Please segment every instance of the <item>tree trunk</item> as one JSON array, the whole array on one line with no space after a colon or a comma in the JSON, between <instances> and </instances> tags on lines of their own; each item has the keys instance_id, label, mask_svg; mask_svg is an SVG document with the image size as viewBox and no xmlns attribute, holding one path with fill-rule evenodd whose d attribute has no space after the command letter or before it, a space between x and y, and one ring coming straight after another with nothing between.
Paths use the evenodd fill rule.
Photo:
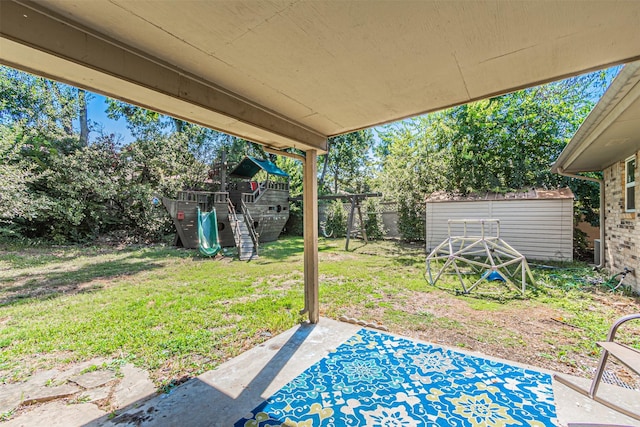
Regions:
<instances>
[{"instance_id":1,"label":"tree trunk","mask_svg":"<svg viewBox=\"0 0 640 427\"><path fill-rule=\"evenodd\" d=\"M86 97L86 93L83 89L78 89L79 116L80 130L80 142L82 146L87 146L88 144L89 129L88 122L88 115Z\"/></svg>"},{"instance_id":2,"label":"tree trunk","mask_svg":"<svg viewBox=\"0 0 640 427\"><path fill-rule=\"evenodd\" d=\"M172 118L176 131L176 133L182 133L184 129L184 121L183 121L179 119Z\"/></svg>"}]
</instances>

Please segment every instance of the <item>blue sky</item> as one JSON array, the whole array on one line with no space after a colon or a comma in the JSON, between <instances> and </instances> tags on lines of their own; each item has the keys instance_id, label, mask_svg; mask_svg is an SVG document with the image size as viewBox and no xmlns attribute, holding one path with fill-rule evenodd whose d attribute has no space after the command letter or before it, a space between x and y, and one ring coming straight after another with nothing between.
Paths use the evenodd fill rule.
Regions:
<instances>
[{"instance_id":1,"label":"blue sky","mask_svg":"<svg viewBox=\"0 0 640 427\"><path fill-rule=\"evenodd\" d=\"M105 112L107 108L106 98L104 96L93 93L91 93L91 98L87 106L89 120L96 122L97 127L90 135L90 140L94 140L99 133L99 126L102 125L103 132L106 134L111 134L120 135L122 138L122 143L128 143L133 141L134 139L126 126L126 120L120 120L116 121L109 118Z\"/></svg>"}]
</instances>

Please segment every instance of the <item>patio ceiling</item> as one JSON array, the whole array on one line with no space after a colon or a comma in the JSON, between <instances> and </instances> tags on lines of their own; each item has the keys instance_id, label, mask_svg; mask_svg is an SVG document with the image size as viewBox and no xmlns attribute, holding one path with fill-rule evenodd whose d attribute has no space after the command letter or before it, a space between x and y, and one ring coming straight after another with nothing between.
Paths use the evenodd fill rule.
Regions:
<instances>
[{"instance_id":1,"label":"patio ceiling","mask_svg":"<svg viewBox=\"0 0 640 427\"><path fill-rule=\"evenodd\" d=\"M583 123L570 142L565 148L553 166L552 171L559 172L573 173L591 171L602 171L609 166L630 156L640 150L640 61L625 65L607 91Z\"/></svg>"},{"instance_id":2,"label":"patio ceiling","mask_svg":"<svg viewBox=\"0 0 640 427\"><path fill-rule=\"evenodd\" d=\"M603 67L640 58L640 2L636 1L462 1L207 1L43 0L36 2L7 0L0 2L0 63L66 82L277 148L325 149L327 137L436 110Z\"/></svg>"}]
</instances>

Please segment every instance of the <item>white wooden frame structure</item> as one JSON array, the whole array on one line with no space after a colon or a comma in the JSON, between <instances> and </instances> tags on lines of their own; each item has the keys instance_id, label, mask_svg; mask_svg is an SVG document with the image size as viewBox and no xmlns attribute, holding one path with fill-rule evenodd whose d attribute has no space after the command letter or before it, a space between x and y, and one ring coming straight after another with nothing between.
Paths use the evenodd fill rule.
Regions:
<instances>
[{"instance_id":1,"label":"white wooden frame structure","mask_svg":"<svg viewBox=\"0 0 640 427\"><path fill-rule=\"evenodd\" d=\"M448 220L448 238L439 245L426 257L426 270L430 284L435 285L442 275L450 273L456 274L462 287L462 293L467 294L480 285L483 281L492 279L492 275L499 274L499 278L517 289L524 295L528 276L533 285L534 280L525 257L507 243L500 238L500 219L462 219L462 220ZM470 268L473 273L480 274L480 278L469 284L465 280L465 272L464 267ZM469 235L468 229L470 224L476 224L480 226L480 235ZM463 235L454 235L451 226L456 224L463 224ZM521 276L519 288L512 280L519 272ZM434 277L433 272L434 266L444 262ZM495 236L491 234L491 229L495 228ZM490 226L487 232L486 226Z\"/></svg>"}]
</instances>

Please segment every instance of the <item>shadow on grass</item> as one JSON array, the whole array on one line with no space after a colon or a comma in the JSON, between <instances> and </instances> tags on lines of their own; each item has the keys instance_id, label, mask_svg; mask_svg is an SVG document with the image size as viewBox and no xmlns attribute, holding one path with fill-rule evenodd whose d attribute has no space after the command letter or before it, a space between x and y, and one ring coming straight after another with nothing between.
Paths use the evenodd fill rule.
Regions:
<instances>
[{"instance_id":1,"label":"shadow on grass","mask_svg":"<svg viewBox=\"0 0 640 427\"><path fill-rule=\"evenodd\" d=\"M28 268L45 266L49 264L59 263L73 260L79 256L77 254L55 255L50 254L50 252L44 253L31 252L25 253L13 253L9 252L7 253L0 253L0 262L5 262L12 268Z\"/></svg>"},{"instance_id":2,"label":"shadow on grass","mask_svg":"<svg viewBox=\"0 0 640 427\"><path fill-rule=\"evenodd\" d=\"M261 244L259 252L261 258L274 261L279 261L294 256L302 255L304 252L304 241L302 237L280 237L277 241ZM338 250L332 240L328 240L320 239L318 243L318 252L325 252Z\"/></svg>"},{"instance_id":3,"label":"shadow on grass","mask_svg":"<svg viewBox=\"0 0 640 427\"><path fill-rule=\"evenodd\" d=\"M261 258L266 258L272 260L280 260L288 258L292 256L302 254L304 251L304 242L302 238L286 237L288 238L281 238L274 242L270 242L261 244L259 251Z\"/></svg>"},{"instance_id":4,"label":"shadow on grass","mask_svg":"<svg viewBox=\"0 0 640 427\"><path fill-rule=\"evenodd\" d=\"M424 267L424 261L423 259L419 259L415 256L398 256L393 258L393 264L397 265L406 266L419 266Z\"/></svg>"},{"instance_id":5,"label":"shadow on grass","mask_svg":"<svg viewBox=\"0 0 640 427\"><path fill-rule=\"evenodd\" d=\"M396 240L373 240L368 243L361 240L355 240L352 248L348 251L361 254L385 257L390 259L394 265L409 266L413 267L423 265L424 261L426 255L422 246L417 245Z\"/></svg>"},{"instance_id":6,"label":"shadow on grass","mask_svg":"<svg viewBox=\"0 0 640 427\"><path fill-rule=\"evenodd\" d=\"M472 280L464 283L467 287L466 291L456 278L449 276L444 280L440 279L436 283L431 285L433 287L459 297L503 303L519 300L525 300L537 295L539 290L536 285L527 283L524 295L520 288L520 282L512 282L512 285L502 281L481 280L475 287L471 288L473 283L481 277L479 275ZM425 280L429 283L428 277L425 274Z\"/></svg>"},{"instance_id":7,"label":"shadow on grass","mask_svg":"<svg viewBox=\"0 0 640 427\"><path fill-rule=\"evenodd\" d=\"M72 261L80 257L89 259L109 255L128 254L127 258L134 258L157 259L171 257L176 257L183 258L191 256L192 250L180 248L164 246L148 246L142 245L130 246L122 248L114 247L79 246L57 247L52 246L38 247L26 247L13 248L9 250L0 245L0 262L4 262L12 268L27 268L40 267Z\"/></svg>"},{"instance_id":8,"label":"shadow on grass","mask_svg":"<svg viewBox=\"0 0 640 427\"><path fill-rule=\"evenodd\" d=\"M18 304L34 299L43 300L65 295L70 295L95 291L105 286L99 280L132 275L141 272L163 267L163 265L145 260L130 262L131 257L124 260L107 261L100 263L86 265L76 270L70 271L50 272L43 274L24 274L14 277L12 280L22 282L15 286L0 285L0 307Z\"/></svg>"},{"instance_id":9,"label":"shadow on grass","mask_svg":"<svg viewBox=\"0 0 640 427\"><path fill-rule=\"evenodd\" d=\"M350 239L349 245L350 247L345 251L350 252L355 252L360 250L368 246L368 242L363 241L365 240L356 239L352 239L351 241Z\"/></svg>"}]
</instances>

